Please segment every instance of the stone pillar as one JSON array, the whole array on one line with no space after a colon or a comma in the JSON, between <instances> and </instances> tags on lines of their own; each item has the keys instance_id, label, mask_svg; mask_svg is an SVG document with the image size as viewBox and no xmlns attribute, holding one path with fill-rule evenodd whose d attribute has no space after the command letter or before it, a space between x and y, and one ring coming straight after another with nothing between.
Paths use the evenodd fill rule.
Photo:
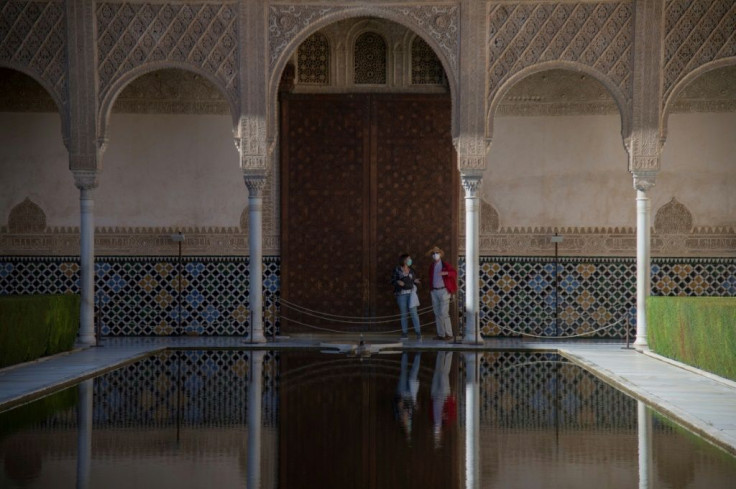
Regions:
<instances>
[{"instance_id":1,"label":"stone pillar","mask_svg":"<svg viewBox=\"0 0 736 489\"><path fill-rule=\"evenodd\" d=\"M466 382L465 387L465 458L465 489L477 489L481 487L480 480L480 442L479 438L480 432L480 399L478 371L479 367L478 360L479 353L464 353Z\"/></svg>"},{"instance_id":2,"label":"stone pillar","mask_svg":"<svg viewBox=\"0 0 736 489\"><path fill-rule=\"evenodd\" d=\"M262 418L262 401L263 381L262 376L264 351L259 350L257 351L251 351L250 362L248 391L247 424L248 428L247 449L247 489L259 489L261 484Z\"/></svg>"},{"instance_id":3,"label":"stone pillar","mask_svg":"<svg viewBox=\"0 0 736 489\"><path fill-rule=\"evenodd\" d=\"M651 204L647 192L655 183L655 177L651 175L643 175L634 173L634 186L637 192L637 318L636 322L637 326L636 340L633 345L638 349L648 349L647 334L647 320L646 316L647 308L646 301L650 294L651 272Z\"/></svg>"},{"instance_id":4,"label":"stone pillar","mask_svg":"<svg viewBox=\"0 0 736 489\"><path fill-rule=\"evenodd\" d=\"M98 184L96 171L74 171L75 184L80 191L80 293L81 297L80 322L78 340L81 345L96 346L96 341L94 323L94 265L94 204L93 193Z\"/></svg>"},{"instance_id":5,"label":"stone pillar","mask_svg":"<svg viewBox=\"0 0 736 489\"><path fill-rule=\"evenodd\" d=\"M466 225L465 240L466 255L465 272L465 333L463 339L463 343L483 344L480 332L480 325L479 314L480 310L479 281L479 232L480 210L478 193L482 179L481 174L476 172L466 173L461 173L462 184L465 192L465 221Z\"/></svg>"},{"instance_id":6,"label":"stone pillar","mask_svg":"<svg viewBox=\"0 0 736 489\"><path fill-rule=\"evenodd\" d=\"M91 459L91 443L93 423L92 424L93 412L93 379L88 379L79 384L78 399L78 412L77 416L78 428L77 473L77 483L76 487L79 489L85 489L89 487L89 483Z\"/></svg>"},{"instance_id":7,"label":"stone pillar","mask_svg":"<svg viewBox=\"0 0 736 489\"><path fill-rule=\"evenodd\" d=\"M249 194L249 234L248 238L249 244L249 303L252 337L250 338L251 342L260 343L266 342L263 325L263 303L262 280L263 275L262 264L262 248L263 244L262 231L262 196L266 181L266 177L246 176L245 181Z\"/></svg>"},{"instance_id":8,"label":"stone pillar","mask_svg":"<svg viewBox=\"0 0 736 489\"><path fill-rule=\"evenodd\" d=\"M639 489L648 489L653 482L653 462L652 439L652 418L651 413L643 402L637 400L638 416L638 450L639 472Z\"/></svg>"}]
</instances>

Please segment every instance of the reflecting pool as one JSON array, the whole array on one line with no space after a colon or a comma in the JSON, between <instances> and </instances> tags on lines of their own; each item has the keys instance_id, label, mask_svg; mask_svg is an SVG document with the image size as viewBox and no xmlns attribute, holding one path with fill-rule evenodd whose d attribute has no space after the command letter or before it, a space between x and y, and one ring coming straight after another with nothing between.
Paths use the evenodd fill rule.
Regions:
<instances>
[{"instance_id":1,"label":"reflecting pool","mask_svg":"<svg viewBox=\"0 0 736 489\"><path fill-rule=\"evenodd\" d=\"M163 352L0 415L0 488L9 488L317 488L654 488L731 488L736 477L736 459L691 434L556 354L539 352L390 352L363 357L302 351L181 350Z\"/></svg>"}]
</instances>

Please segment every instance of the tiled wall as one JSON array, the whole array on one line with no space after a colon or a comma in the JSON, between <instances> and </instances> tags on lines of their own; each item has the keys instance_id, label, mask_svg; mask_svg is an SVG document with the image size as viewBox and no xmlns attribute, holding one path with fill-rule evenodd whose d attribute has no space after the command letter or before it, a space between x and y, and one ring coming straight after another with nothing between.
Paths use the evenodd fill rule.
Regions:
<instances>
[{"instance_id":1,"label":"tiled wall","mask_svg":"<svg viewBox=\"0 0 736 489\"><path fill-rule=\"evenodd\" d=\"M633 342L636 331L636 263L634 258L563 258L535 257L481 257L480 272L480 290L481 302L479 317L482 335L505 336L526 335L548 337L554 336L579 337L585 333L593 333L582 337L625 338L628 333ZM654 258L652 262L651 294L659 296L736 296L736 259ZM460 260L459 306L464 315L464 260Z\"/></svg>"},{"instance_id":2,"label":"tiled wall","mask_svg":"<svg viewBox=\"0 0 736 489\"><path fill-rule=\"evenodd\" d=\"M102 335L118 336L133 335L174 335L183 334L248 336L250 324L248 296L249 278L248 257L184 257L180 264L177 257L97 257L95 267L95 316ZM79 262L77 257L5 257L0 259L0 294L54 294L79 292ZM271 336L278 328L276 319L280 284L280 259L276 257L263 257L264 333ZM179 277L181 277L181 294L179 294Z\"/></svg>"},{"instance_id":3,"label":"tiled wall","mask_svg":"<svg viewBox=\"0 0 736 489\"><path fill-rule=\"evenodd\" d=\"M591 337L608 338L634 338L636 313L636 267L634 258L561 258L557 261L549 257L481 257L480 277L481 303L480 318L483 335L517 336L521 333L545 337L560 336L573 337L594 331ZM249 335L248 288L248 257L184 257L181 264L181 275L177 257L98 257L96 263L96 318L102 334L111 336L188 334L245 336ZM652 295L736 296L736 258L657 258L652 260ZM0 294L79 293L78 257L0 257ZM267 336L279 332L280 257L270 256L263 260L264 325ZM459 304L463 315L464 262L461 258ZM181 328L179 328L179 297L181 304ZM182 294L178 293L180 275L182 280Z\"/></svg>"}]
</instances>

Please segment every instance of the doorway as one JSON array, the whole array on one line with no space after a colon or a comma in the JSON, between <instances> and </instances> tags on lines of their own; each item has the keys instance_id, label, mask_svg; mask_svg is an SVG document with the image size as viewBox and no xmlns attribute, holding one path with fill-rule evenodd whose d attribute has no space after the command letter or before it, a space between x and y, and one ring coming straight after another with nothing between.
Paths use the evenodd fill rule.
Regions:
<instances>
[{"instance_id":1,"label":"doorway","mask_svg":"<svg viewBox=\"0 0 736 489\"><path fill-rule=\"evenodd\" d=\"M451 102L448 94L283 94L281 100L281 248L282 332L319 332L312 327L343 331L381 332L398 328L398 321L384 318L399 313L389 279L401 253L410 253L424 286L419 289L421 307L431 306L426 273L430 258L424 254L434 245L442 247L450 261L457 262L458 175L451 135ZM367 324L363 318L380 318ZM432 321L424 315L422 324Z\"/></svg>"}]
</instances>

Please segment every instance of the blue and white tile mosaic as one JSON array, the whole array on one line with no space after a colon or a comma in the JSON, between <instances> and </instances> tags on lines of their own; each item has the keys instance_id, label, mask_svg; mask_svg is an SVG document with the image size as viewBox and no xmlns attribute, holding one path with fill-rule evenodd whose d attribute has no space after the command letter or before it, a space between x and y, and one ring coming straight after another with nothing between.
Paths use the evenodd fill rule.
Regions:
<instances>
[{"instance_id":1,"label":"blue and white tile mosaic","mask_svg":"<svg viewBox=\"0 0 736 489\"><path fill-rule=\"evenodd\" d=\"M151 335L229 335L248 336L250 327L248 292L249 282L248 257L184 257L180 264L177 257L98 257L95 264L95 317L101 334L106 336ZM79 293L79 259L75 257L5 257L0 260L0 294L50 294ZM264 328L266 336L278 333L280 262L279 257L263 257Z\"/></svg>"}]
</instances>

